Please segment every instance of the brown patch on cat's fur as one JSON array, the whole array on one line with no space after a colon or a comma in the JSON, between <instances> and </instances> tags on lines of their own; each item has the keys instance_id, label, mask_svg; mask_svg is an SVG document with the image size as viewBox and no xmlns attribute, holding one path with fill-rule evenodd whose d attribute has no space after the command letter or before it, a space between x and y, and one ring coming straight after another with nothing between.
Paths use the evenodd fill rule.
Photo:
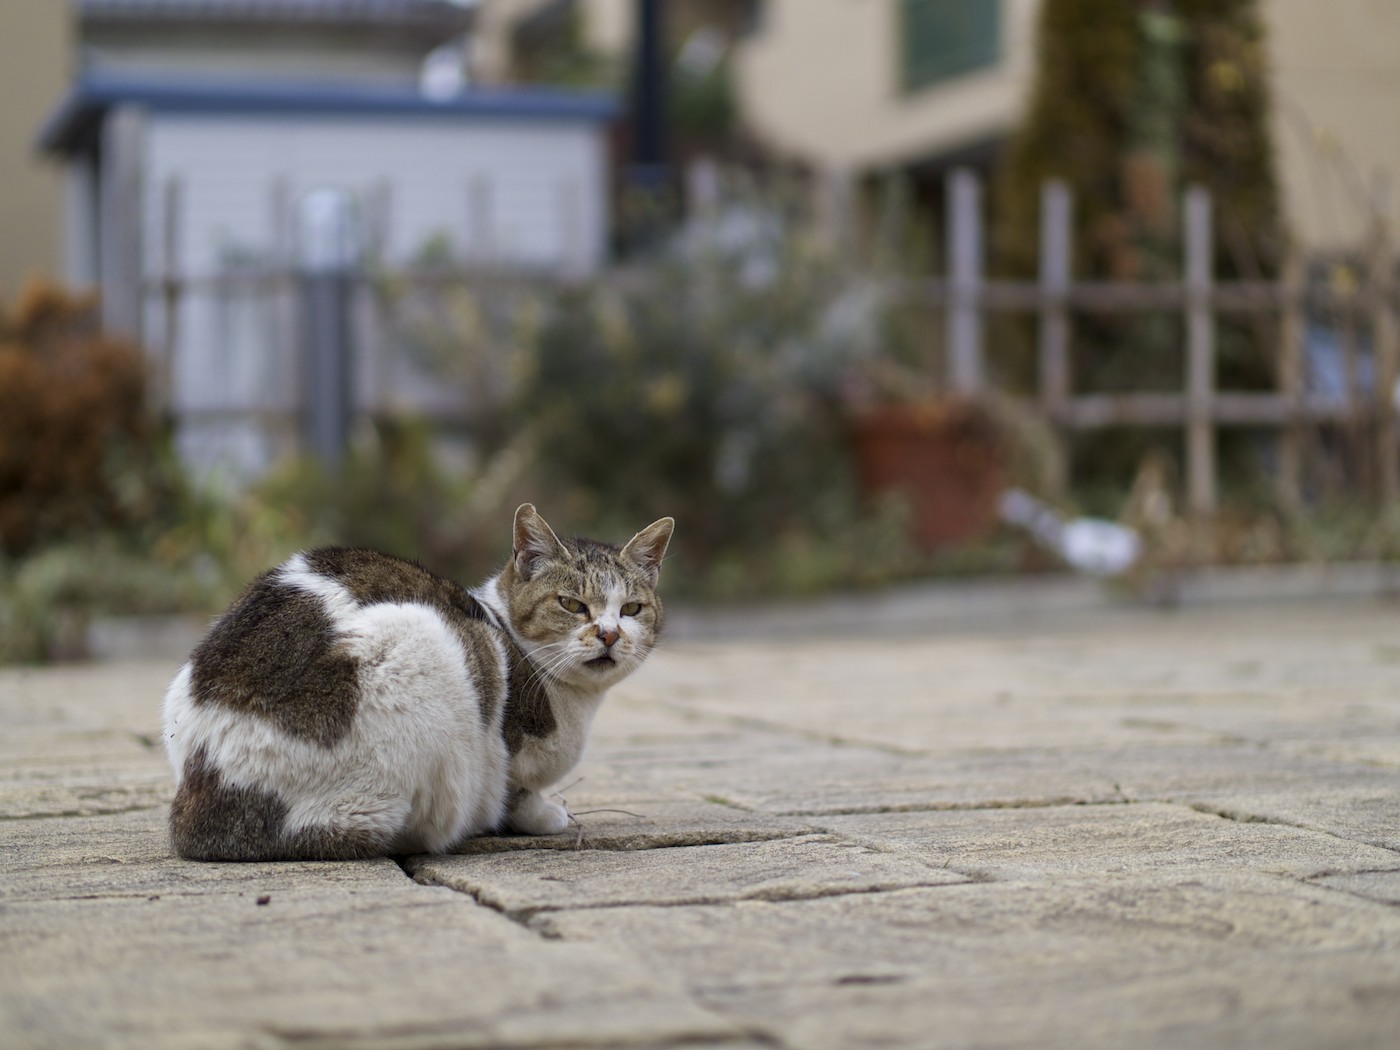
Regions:
<instances>
[{"instance_id":1,"label":"brown patch on cat's fur","mask_svg":"<svg viewBox=\"0 0 1400 1050\"><path fill-rule=\"evenodd\" d=\"M181 783L170 810L170 828L175 851L187 859L208 860L253 860L268 853L269 846L280 842L287 806L273 794L247 789L231 789L223 785L217 771L209 764L205 752L201 750L186 758Z\"/></svg>"},{"instance_id":2,"label":"brown patch on cat's fur","mask_svg":"<svg viewBox=\"0 0 1400 1050\"><path fill-rule=\"evenodd\" d=\"M361 606L382 603L417 603L437 609L452 618L470 621L489 621L489 616L472 595L455 583L432 573L416 563L368 549L327 547L309 551L303 556L313 571L333 578L343 585Z\"/></svg>"},{"instance_id":3,"label":"brown patch on cat's fur","mask_svg":"<svg viewBox=\"0 0 1400 1050\"><path fill-rule=\"evenodd\" d=\"M502 684L495 659L491 659L493 631L486 626L491 623L491 616L469 592L454 582L434 574L416 563L369 549L326 547L307 552L304 557L311 570L340 582L360 606L383 603L424 605L440 613L461 638L472 679L478 686L484 728L492 725Z\"/></svg>"},{"instance_id":4,"label":"brown patch on cat's fur","mask_svg":"<svg viewBox=\"0 0 1400 1050\"><path fill-rule=\"evenodd\" d=\"M284 830L288 806L274 793L226 785L202 749L186 759L182 780L170 810L170 828L175 851L187 859L209 861L305 860L361 859L385 854L387 844L380 837L365 831L346 832L328 828L307 828L287 836Z\"/></svg>"},{"instance_id":5,"label":"brown patch on cat's fur","mask_svg":"<svg viewBox=\"0 0 1400 1050\"><path fill-rule=\"evenodd\" d=\"M351 729L359 697L356 660L337 644L332 623L317 597L281 583L273 572L256 579L192 654L192 692L195 703L213 703L265 718L287 734L331 747Z\"/></svg>"},{"instance_id":6,"label":"brown patch on cat's fur","mask_svg":"<svg viewBox=\"0 0 1400 1050\"><path fill-rule=\"evenodd\" d=\"M518 753L526 735L540 738L547 737L555 731L557 724L552 707L537 669L513 641L506 638L510 670L507 698L502 725L502 734L510 754Z\"/></svg>"}]
</instances>

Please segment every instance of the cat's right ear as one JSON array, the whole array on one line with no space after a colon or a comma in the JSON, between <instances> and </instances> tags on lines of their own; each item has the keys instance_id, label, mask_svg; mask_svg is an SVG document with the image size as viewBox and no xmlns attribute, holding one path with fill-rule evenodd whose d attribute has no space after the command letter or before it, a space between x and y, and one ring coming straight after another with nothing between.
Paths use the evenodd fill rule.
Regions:
<instances>
[{"instance_id":1,"label":"cat's right ear","mask_svg":"<svg viewBox=\"0 0 1400 1050\"><path fill-rule=\"evenodd\" d=\"M525 503L517 509L514 520L514 534L513 557L516 572L522 580L529 580L535 574L539 561L557 558L564 553L562 544L548 524L539 514L533 504Z\"/></svg>"},{"instance_id":2,"label":"cat's right ear","mask_svg":"<svg viewBox=\"0 0 1400 1050\"><path fill-rule=\"evenodd\" d=\"M621 556L639 566L646 575L652 587L657 585L661 567L669 541L673 532L675 523L673 518L667 517L660 519L641 531L628 542L621 551Z\"/></svg>"}]
</instances>

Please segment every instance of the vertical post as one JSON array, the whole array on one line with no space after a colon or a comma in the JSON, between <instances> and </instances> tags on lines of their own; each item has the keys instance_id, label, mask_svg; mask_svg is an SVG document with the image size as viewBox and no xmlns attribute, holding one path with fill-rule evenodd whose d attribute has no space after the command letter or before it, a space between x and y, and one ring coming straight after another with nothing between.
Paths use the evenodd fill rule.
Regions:
<instances>
[{"instance_id":1,"label":"vertical post","mask_svg":"<svg viewBox=\"0 0 1400 1050\"><path fill-rule=\"evenodd\" d=\"M665 26L666 3L662 0L635 0L635 27L630 92L631 149L624 175L625 194L622 201L623 237L629 250L646 251L654 247L673 220L674 193L669 165L668 118L667 36Z\"/></svg>"},{"instance_id":2,"label":"vertical post","mask_svg":"<svg viewBox=\"0 0 1400 1050\"><path fill-rule=\"evenodd\" d=\"M1303 256L1297 244L1290 244L1283 266L1283 299L1281 316L1278 379L1280 390L1288 406L1287 416L1278 435L1279 461L1278 494L1282 506L1289 510L1300 508L1302 500L1302 460L1304 429L1302 414L1302 397L1304 386L1305 289Z\"/></svg>"},{"instance_id":3,"label":"vertical post","mask_svg":"<svg viewBox=\"0 0 1400 1050\"><path fill-rule=\"evenodd\" d=\"M337 190L319 190L307 195L301 202L303 287L303 305L306 328L306 394L305 436L308 447L327 468L335 471L343 464L349 436L353 402L350 303L357 241L349 195Z\"/></svg>"},{"instance_id":4,"label":"vertical post","mask_svg":"<svg viewBox=\"0 0 1400 1050\"><path fill-rule=\"evenodd\" d=\"M853 176L847 168L829 167L820 172L817 186L818 200L818 211L822 232L838 252L845 252L850 248L853 223Z\"/></svg>"},{"instance_id":5,"label":"vertical post","mask_svg":"<svg viewBox=\"0 0 1400 1050\"><path fill-rule=\"evenodd\" d=\"M302 363L305 353L299 315L300 305L297 267L298 233L292 181L286 174L275 176L269 185L268 208L275 280L268 293L274 320L275 334L273 348L276 380L281 388L267 400L286 414L277 416L277 422L263 424L278 449L295 448L300 435L290 417L298 407L307 403L310 395L305 386L307 379Z\"/></svg>"},{"instance_id":6,"label":"vertical post","mask_svg":"<svg viewBox=\"0 0 1400 1050\"><path fill-rule=\"evenodd\" d=\"M322 463L334 471L342 464L349 431L350 376L348 347L349 327L349 278L346 270L310 271L305 277L304 301L307 319L307 388L310 395L307 404L306 437L309 448Z\"/></svg>"},{"instance_id":7,"label":"vertical post","mask_svg":"<svg viewBox=\"0 0 1400 1050\"><path fill-rule=\"evenodd\" d=\"M1211 298L1212 286L1212 210L1210 197L1205 187L1194 185L1187 190L1185 205L1185 242L1186 264L1185 301L1187 341L1186 384L1187 415L1186 458L1189 508L1194 515L1207 516L1216 510L1216 471L1213 408L1215 385L1216 348Z\"/></svg>"},{"instance_id":8,"label":"vertical post","mask_svg":"<svg viewBox=\"0 0 1400 1050\"><path fill-rule=\"evenodd\" d=\"M971 169L959 168L952 171L947 185L948 243L950 294L947 316L947 334L950 386L958 395L973 395L981 391L983 381L982 344L982 326L980 296L983 273L983 234L981 216L981 185L977 175Z\"/></svg>"},{"instance_id":9,"label":"vertical post","mask_svg":"<svg viewBox=\"0 0 1400 1050\"><path fill-rule=\"evenodd\" d=\"M634 187L653 193L659 192L667 178L667 135L666 116L667 80L664 53L666 48L662 0L636 0L636 21L637 31L632 90L633 152L630 179Z\"/></svg>"},{"instance_id":10,"label":"vertical post","mask_svg":"<svg viewBox=\"0 0 1400 1050\"><path fill-rule=\"evenodd\" d=\"M1386 219L1382 216L1377 222L1370 263L1371 330L1376 364L1376 420L1378 495L1384 508L1393 509L1400 498L1400 428L1397 423L1400 371L1400 347L1391 297L1394 292L1394 263Z\"/></svg>"},{"instance_id":11,"label":"vertical post","mask_svg":"<svg viewBox=\"0 0 1400 1050\"><path fill-rule=\"evenodd\" d=\"M386 406L392 401L389 339L385 336L390 327L389 316L390 309L383 295L372 295L367 298L372 311L373 335L359 341L358 347L364 372L354 378L361 382L360 388L351 390L352 406L357 405L374 420L386 415ZM368 217L371 225L367 241L370 247L370 258L379 266L398 265L398 259L391 263L394 241L395 205L393 182L386 177L375 184Z\"/></svg>"},{"instance_id":12,"label":"vertical post","mask_svg":"<svg viewBox=\"0 0 1400 1050\"><path fill-rule=\"evenodd\" d=\"M160 416L169 418L173 407L173 378L178 347L179 326L178 322L181 293L181 268L180 252L183 188L178 176L171 176L165 182L163 194L162 227L162 349L153 384L153 407Z\"/></svg>"},{"instance_id":13,"label":"vertical post","mask_svg":"<svg viewBox=\"0 0 1400 1050\"><path fill-rule=\"evenodd\" d=\"M129 106L119 106L109 116L102 132L102 155L100 225L100 271L103 325L108 331L137 340L141 339L142 286L146 265L142 248L143 182L145 119L141 110Z\"/></svg>"},{"instance_id":14,"label":"vertical post","mask_svg":"<svg viewBox=\"0 0 1400 1050\"><path fill-rule=\"evenodd\" d=\"M1063 496L1068 485L1067 447L1060 429L1063 410L1069 394L1069 317L1067 297L1071 274L1072 199L1067 185L1058 179L1043 184L1041 193L1039 274L1041 290L1038 363L1041 407L1055 428L1059 453L1054 459L1054 477L1048 479L1052 497Z\"/></svg>"},{"instance_id":15,"label":"vertical post","mask_svg":"<svg viewBox=\"0 0 1400 1050\"><path fill-rule=\"evenodd\" d=\"M66 177L65 268L65 276L69 283L76 286L93 286L100 280L99 240L99 182L95 159L89 155L72 158L67 165Z\"/></svg>"}]
</instances>

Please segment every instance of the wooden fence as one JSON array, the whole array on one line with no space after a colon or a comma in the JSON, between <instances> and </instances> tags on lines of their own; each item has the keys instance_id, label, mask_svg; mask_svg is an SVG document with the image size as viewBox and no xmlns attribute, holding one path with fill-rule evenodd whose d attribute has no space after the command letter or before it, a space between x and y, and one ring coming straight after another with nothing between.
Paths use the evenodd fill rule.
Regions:
<instances>
[{"instance_id":1,"label":"wooden fence","mask_svg":"<svg viewBox=\"0 0 1400 1050\"><path fill-rule=\"evenodd\" d=\"M1304 428L1311 425L1368 423L1373 434L1378 496L1388 505L1400 499L1400 429L1396 429L1400 348L1396 325L1397 290L1390 244L1380 229L1366 253L1366 273L1352 288L1307 283L1301 254L1290 254L1278 281L1217 281L1213 274L1212 200L1202 187L1190 187L1183 202L1183 280L1157 283L1074 281L1071 275L1073 202L1064 184L1046 183L1041 198L1039 279L1032 282L986 280L980 180L971 171L954 171L947 184L947 279L925 282L914 291L945 311L947 380L952 391L973 397L987 389L984 347L985 316L998 311L1030 313L1038 317L1038 407L1061 433L1110 427L1171 426L1183 429L1186 492L1189 508L1196 514L1211 514L1218 504L1216 430L1232 426L1272 427L1279 433L1279 489L1284 499L1296 503L1301 487ZM1185 324L1184 373L1179 391L1075 395L1069 362L1075 312L1102 313L1179 312ZM1228 391L1217 386L1216 327L1218 317L1268 313L1278 319L1274 391ZM1343 340L1345 386L1340 395L1306 389L1305 368L1306 319L1310 311L1329 311L1359 317L1371 333L1374 376L1369 394L1362 390L1356 339Z\"/></svg>"},{"instance_id":2,"label":"wooden fence","mask_svg":"<svg viewBox=\"0 0 1400 1050\"><path fill-rule=\"evenodd\" d=\"M905 292L944 314L944 389L972 398L990 390L984 338L990 314L1027 313L1037 320L1038 387L1033 402L1065 444L1073 432L1119 427L1181 428L1187 505L1195 514L1210 514L1217 506L1217 431L1238 426L1272 428L1278 435L1278 485L1283 499L1294 503L1301 497L1305 439L1311 428L1334 425L1369 434L1377 495L1388 505L1400 500L1400 431L1396 426L1400 347L1396 324L1397 294L1390 243L1379 233L1368 248L1363 276L1351 289L1306 281L1302 256L1292 254L1277 281L1216 281L1213 272L1212 200L1199 186L1187 191L1183 209L1183 279L1156 283L1083 281L1072 278L1072 199L1063 184L1047 183L1042 192L1039 278L1033 282L986 279L981 184L971 171L959 170L947 180L946 278L907 282ZM311 353L319 337L305 329L305 275L291 269L182 277L175 262L173 227L166 225L165 273L145 283L147 317L157 317L157 347L163 347L166 405L190 420L247 420L280 432L279 448L307 440L307 414L315 415L315 363L350 351L326 345ZM169 379L181 339L181 304L189 298L237 294L254 289L272 302L284 354L303 358L293 389L256 403L176 406ZM1075 392L1070 362L1076 314L1156 314L1175 313L1182 319L1184 372L1177 390L1105 394ZM1219 318L1266 315L1275 320L1274 390L1222 391L1217 382L1216 329ZM1307 318L1316 311L1355 318L1371 335L1372 381L1363 384L1356 338L1342 340L1344 387L1340 392L1308 389L1305 356ZM482 275L399 273L400 281L473 282ZM369 278L355 271L347 275L349 293L364 300ZM372 309L353 325L362 338L383 324ZM367 352L372 367L383 367L385 349L375 346ZM432 405L414 405L417 414L435 415ZM166 215L178 215L178 200L169 200ZM1062 490L1070 479L1054 479Z\"/></svg>"}]
</instances>

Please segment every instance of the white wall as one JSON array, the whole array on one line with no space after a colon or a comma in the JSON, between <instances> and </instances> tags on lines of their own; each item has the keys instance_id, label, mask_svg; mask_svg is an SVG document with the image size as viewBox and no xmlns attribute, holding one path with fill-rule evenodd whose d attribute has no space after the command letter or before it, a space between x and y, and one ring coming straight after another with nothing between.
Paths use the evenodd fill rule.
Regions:
<instances>
[{"instance_id":1,"label":"white wall","mask_svg":"<svg viewBox=\"0 0 1400 1050\"><path fill-rule=\"evenodd\" d=\"M183 116L151 114L146 169L148 270L158 269L163 186L172 176L181 182L183 196L180 247L183 268L207 274L231 252L273 255L284 233L274 230L274 186L281 181L292 203L311 189L341 187L367 200L382 187L389 187L390 204L388 255L391 262L407 261L432 237L445 234L465 258L475 250L481 211L487 212L487 233L499 261L513 266L548 268L571 264L593 270L602 260L606 245L606 171L600 130L576 123L422 120L400 118Z\"/></svg>"},{"instance_id":2,"label":"white wall","mask_svg":"<svg viewBox=\"0 0 1400 1050\"><path fill-rule=\"evenodd\" d=\"M1033 74L1033 43L1037 0L984 0L1001 4L1002 53L998 65L907 93L899 84L898 24L896 4L846 0L768 0L761 32L742 41L736 54L736 75L745 117L764 141L819 166L842 171L864 170L933 155L1006 132L1020 114Z\"/></svg>"},{"instance_id":3,"label":"white wall","mask_svg":"<svg viewBox=\"0 0 1400 1050\"><path fill-rule=\"evenodd\" d=\"M1342 0L1331 4L1314 0L1263 0L1261 6L1272 73L1275 136L1281 184L1289 220L1304 246L1317 249L1356 247L1372 229L1372 207L1389 195L1392 227L1400 204L1400 34L1400 4L1393 0Z\"/></svg>"},{"instance_id":4,"label":"white wall","mask_svg":"<svg viewBox=\"0 0 1400 1050\"><path fill-rule=\"evenodd\" d=\"M340 117L176 115L149 113L143 174L145 275L151 279L164 274L166 190L173 179L180 186L175 269L182 277L209 277L242 260L276 266L297 253L297 205L309 192L331 188L346 191L371 213L387 202L384 260L391 265L409 263L433 238L445 238L460 260L487 257L510 270L591 272L605 260L607 229L606 157L601 127L571 122ZM160 299L148 296L145 317L148 344L159 360L169 355L170 404L178 412L255 408L289 411L303 402L296 304L290 296L243 291L213 295L204 290L181 299L173 350L166 343ZM288 450L293 433L241 419L206 417L181 426L178 439L184 457L198 467L242 477L258 473ZM357 372L360 404L404 403L444 396L440 386L393 369L393 384L366 345L380 335L362 300L353 323L360 338Z\"/></svg>"}]
</instances>

